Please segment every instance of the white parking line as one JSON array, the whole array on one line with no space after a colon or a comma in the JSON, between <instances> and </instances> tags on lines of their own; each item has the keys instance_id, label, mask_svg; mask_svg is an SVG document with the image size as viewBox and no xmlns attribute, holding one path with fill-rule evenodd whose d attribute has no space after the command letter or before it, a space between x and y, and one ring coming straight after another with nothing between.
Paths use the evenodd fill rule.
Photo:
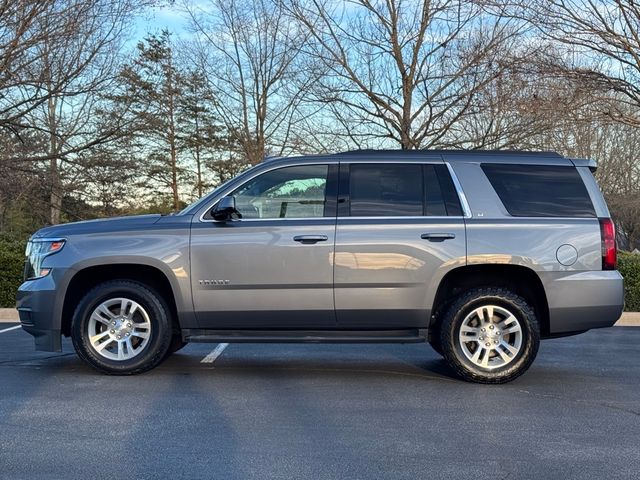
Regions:
<instances>
[{"instance_id":1,"label":"white parking line","mask_svg":"<svg viewBox=\"0 0 640 480\"><path fill-rule=\"evenodd\" d=\"M222 353L229 344L227 343L219 343L218 346L201 360L201 363L214 363L215 361Z\"/></svg>"},{"instance_id":2,"label":"white parking line","mask_svg":"<svg viewBox=\"0 0 640 480\"><path fill-rule=\"evenodd\" d=\"M21 328L21 325L17 325L6 329L0 330L0 333L2 333L14 330Z\"/></svg>"}]
</instances>

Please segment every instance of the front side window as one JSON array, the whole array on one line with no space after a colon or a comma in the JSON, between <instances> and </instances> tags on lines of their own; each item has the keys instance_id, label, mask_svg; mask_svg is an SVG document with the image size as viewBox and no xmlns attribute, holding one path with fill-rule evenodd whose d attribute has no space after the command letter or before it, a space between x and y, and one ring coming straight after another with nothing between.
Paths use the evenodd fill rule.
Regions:
<instances>
[{"instance_id":1,"label":"front side window","mask_svg":"<svg viewBox=\"0 0 640 480\"><path fill-rule=\"evenodd\" d=\"M241 213L243 219L311 218L324 216L325 194L328 171L328 165L305 165L299 166L285 167L267 172L254 178L243 185L231 194L235 197L237 210Z\"/></svg>"}]
</instances>

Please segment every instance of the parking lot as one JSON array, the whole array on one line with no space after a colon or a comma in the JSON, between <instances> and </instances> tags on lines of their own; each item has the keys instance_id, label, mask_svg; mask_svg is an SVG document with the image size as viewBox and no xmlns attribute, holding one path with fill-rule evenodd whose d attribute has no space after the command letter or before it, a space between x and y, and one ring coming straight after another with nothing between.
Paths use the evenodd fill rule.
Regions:
<instances>
[{"instance_id":1,"label":"parking lot","mask_svg":"<svg viewBox=\"0 0 640 480\"><path fill-rule=\"evenodd\" d=\"M427 345L266 345L234 344L224 347L207 344L191 344L150 373L134 377L110 377L97 374L81 363L66 340L63 354L34 352L31 336L5 322L0 327L0 478L57 479L69 476L89 478L356 479L412 479L423 478L490 479L517 478L638 478L640 467L640 328L615 327L574 337L543 342L537 361L528 373L511 384L499 386L472 385L453 378L442 360Z\"/></svg>"}]
</instances>

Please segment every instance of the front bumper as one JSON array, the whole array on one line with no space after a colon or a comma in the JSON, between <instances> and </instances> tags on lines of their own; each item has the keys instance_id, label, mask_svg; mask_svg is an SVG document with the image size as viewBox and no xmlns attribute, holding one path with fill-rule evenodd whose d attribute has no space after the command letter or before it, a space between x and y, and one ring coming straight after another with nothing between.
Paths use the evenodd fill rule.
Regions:
<instances>
[{"instance_id":1,"label":"front bumper","mask_svg":"<svg viewBox=\"0 0 640 480\"><path fill-rule=\"evenodd\" d=\"M25 282L20 287L17 294L17 307L21 323L24 330L34 336L36 350L55 352L61 352L61 336L60 319L54 314L57 297L57 292L53 275L42 278Z\"/></svg>"},{"instance_id":2,"label":"front bumper","mask_svg":"<svg viewBox=\"0 0 640 480\"><path fill-rule=\"evenodd\" d=\"M548 302L550 321L550 331L552 335L613 326L620 317L624 307L624 292L623 279L618 271L589 271L585 272L549 272L540 275L546 292Z\"/></svg>"}]
</instances>

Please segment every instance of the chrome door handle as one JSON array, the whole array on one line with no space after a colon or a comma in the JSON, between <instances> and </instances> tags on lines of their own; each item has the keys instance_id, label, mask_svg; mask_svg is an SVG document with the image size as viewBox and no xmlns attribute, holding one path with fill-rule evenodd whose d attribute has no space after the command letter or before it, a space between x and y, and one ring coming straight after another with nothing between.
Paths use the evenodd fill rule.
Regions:
<instances>
[{"instance_id":1,"label":"chrome door handle","mask_svg":"<svg viewBox=\"0 0 640 480\"><path fill-rule=\"evenodd\" d=\"M293 237L293 240L304 244L313 244L319 242L326 241L328 240L328 236L324 235L299 235L301 236L297 236Z\"/></svg>"},{"instance_id":2,"label":"chrome door handle","mask_svg":"<svg viewBox=\"0 0 640 480\"><path fill-rule=\"evenodd\" d=\"M455 234L451 233L425 233L421 235L421 239L430 240L428 241L436 242L440 242L449 239L453 239L455 238Z\"/></svg>"}]
</instances>

